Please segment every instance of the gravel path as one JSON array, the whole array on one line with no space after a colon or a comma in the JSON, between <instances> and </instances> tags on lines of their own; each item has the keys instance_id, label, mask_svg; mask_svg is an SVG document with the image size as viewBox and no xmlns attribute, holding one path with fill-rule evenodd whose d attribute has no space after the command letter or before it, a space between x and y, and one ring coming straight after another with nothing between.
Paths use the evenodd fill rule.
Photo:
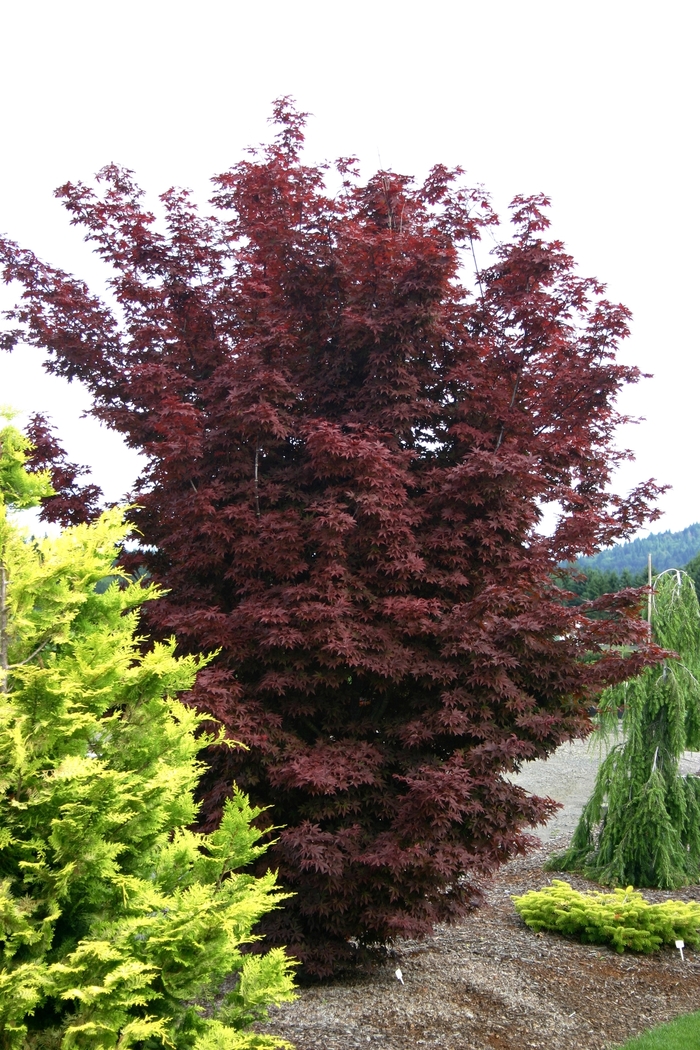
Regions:
<instances>
[{"instance_id":1,"label":"gravel path","mask_svg":"<svg viewBox=\"0 0 700 1050\"><path fill-rule=\"evenodd\" d=\"M576 741L562 746L548 759L526 763L522 771L512 779L533 794L552 797L564 806L544 828L537 829L536 834L544 842L566 835L572 835L584 805L591 794L601 757L601 750L584 741Z\"/></svg>"},{"instance_id":2,"label":"gravel path","mask_svg":"<svg viewBox=\"0 0 700 1050\"><path fill-rule=\"evenodd\" d=\"M560 748L547 762L532 762L514 779L528 790L555 798L564 806L546 828L539 830L543 848L504 866L489 885L484 906L454 927L438 927L433 938L422 942L402 942L396 946L395 960L370 974L303 989L297 1002L273 1010L269 1025L260 1029L288 1038L299 1050L416 1050L611 1050L639 1031L700 1007L700 954L687 951L684 965L673 949L648 956L615 953L608 949L574 943L552 934L534 934L521 922L513 908L510 896L548 884L553 876L541 869L551 851L565 847L591 791L600 755L580 741ZM696 899L698 886L675 892L645 891L649 899ZM700 765L700 752L685 755L681 771L694 774ZM568 874L564 877L579 889L591 889L593 885ZM397 965L402 970L403 985L393 975Z\"/></svg>"},{"instance_id":3,"label":"gravel path","mask_svg":"<svg viewBox=\"0 0 700 1050\"><path fill-rule=\"evenodd\" d=\"M545 843L565 835L572 835L584 806L592 792L596 774L601 758L606 752L592 742L577 741L562 746L548 759L526 763L521 773L512 779L533 794L552 797L564 806L544 828L537 829L537 836ZM680 763L680 772L684 775L697 772L700 766L700 752L686 752Z\"/></svg>"}]
</instances>

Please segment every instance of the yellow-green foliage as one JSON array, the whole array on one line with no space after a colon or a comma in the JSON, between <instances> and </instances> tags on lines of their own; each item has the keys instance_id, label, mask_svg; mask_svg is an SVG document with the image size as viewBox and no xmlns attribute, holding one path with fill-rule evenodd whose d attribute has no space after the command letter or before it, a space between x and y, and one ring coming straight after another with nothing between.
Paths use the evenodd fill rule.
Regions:
<instances>
[{"instance_id":1,"label":"yellow-green foliage","mask_svg":"<svg viewBox=\"0 0 700 1050\"><path fill-rule=\"evenodd\" d=\"M681 939L690 947L700 946L700 904L695 902L669 901L659 904L647 902L642 895L631 887L617 889L610 893L595 892L581 893L562 880L553 880L551 886L513 898L514 906L527 925L535 931L546 929L574 937L584 942L609 944L620 953L627 949L648 953Z\"/></svg>"},{"instance_id":2,"label":"yellow-green foliage","mask_svg":"<svg viewBox=\"0 0 700 1050\"><path fill-rule=\"evenodd\" d=\"M0 430L0 506L9 506L14 509L32 508L42 497L53 494L48 471L28 472L25 468L26 454L32 444L25 435L9 423L15 413L4 407L0 407L0 419L6 419L8 424Z\"/></svg>"},{"instance_id":3,"label":"yellow-green foliage","mask_svg":"<svg viewBox=\"0 0 700 1050\"><path fill-rule=\"evenodd\" d=\"M220 829L207 837L188 830L197 814L193 793L201 771L196 755L210 738L196 735L201 718L175 698L192 685L200 661L174 656L175 643L149 645L137 636L139 606L158 593L121 577L113 568L117 547L128 531L118 510L107 512L93 525L67 529L57 538L31 542L13 525L3 504L23 504L31 481L21 478L23 448L4 430L0 457L12 458L6 473L11 482L0 496L0 998L0 1050L50 1050L169 1047L173 1050L247 1050L287 1046L282 1040L250 1032L251 1023L266 1016L266 1005L293 997L289 960L279 948L262 955L242 954L256 922L283 899L272 872L261 878L240 872L265 851L253 822L259 813L239 791L227 805ZM237 975L231 992L217 1009L211 1004L225 977ZM115 581L105 589L95 586L109 576ZM208 1011L192 1005L209 1001Z\"/></svg>"}]
</instances>

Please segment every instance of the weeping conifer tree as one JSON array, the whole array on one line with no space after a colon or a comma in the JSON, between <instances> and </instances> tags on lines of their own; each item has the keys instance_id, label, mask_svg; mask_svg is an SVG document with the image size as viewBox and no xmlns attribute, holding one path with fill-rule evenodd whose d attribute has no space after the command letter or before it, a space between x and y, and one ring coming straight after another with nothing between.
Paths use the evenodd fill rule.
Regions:
<instances>
[{"instance_id":1,"label":"weeping conifer tree","mask_svg":"<svg viewBox=\"0 0 700 1050\"><path fill-rule=\"evenodd\" d=\"M618 710L623 709L622 740L611 748L599 769L594 791L585 807L568 851L552 859L548 867L555 870L579 870L603 884L671 888L700 881L700 777L679 775L680 757L685 750L700 750L700 608L691 576L679 570L668 570L655 578L649 607L654 641L678 655L605 692L600 703L600 730L609 737L618 731Z\"/></svg>"}]
</instances>

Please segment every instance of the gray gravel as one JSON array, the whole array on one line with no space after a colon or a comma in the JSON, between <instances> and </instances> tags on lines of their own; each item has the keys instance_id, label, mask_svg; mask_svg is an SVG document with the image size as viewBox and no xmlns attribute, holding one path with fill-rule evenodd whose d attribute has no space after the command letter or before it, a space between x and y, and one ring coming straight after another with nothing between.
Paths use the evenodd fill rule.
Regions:
<instances>
[{"instance_id":1,"label":"gray gravel","mask_svg":"<svg viewBox=\"0 0 700 1050\"><path fill-rule=\"evenodd\" d=\"M591 741L577 741L563 745L548 759L526 763L521 773L512 779L533 794L550 797L563 804L563 808L545 827L538 829L536 833L543 842L566 835L572 835L582 810L592 792L598 766L607 751L592 739ZM686 752L681 761L681 774L696 773L700 766L700 752Z\"/></svg>"}]
</instances>

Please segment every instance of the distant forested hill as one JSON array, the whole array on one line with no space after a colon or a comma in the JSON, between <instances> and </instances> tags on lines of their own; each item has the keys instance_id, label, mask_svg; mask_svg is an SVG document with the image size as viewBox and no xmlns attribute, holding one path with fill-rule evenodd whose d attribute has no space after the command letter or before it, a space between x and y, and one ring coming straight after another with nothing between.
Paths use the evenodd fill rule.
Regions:
<instances>
[{"instance_id":1,"label":"distant forested hill","mask_svg":"<svg viewBox=\"0 0 700 1050\"><path fill-rule=\"evenodd\" d=\"M653 569L656 573L668 568L679 568L684 566L700 552L700 523L695 523L683 530L676 532L668 531L633 540L627 543L613 547L589 558L581 558L577 563L577 567L586 572L593 569L598 570L602 573L608 572L637 574L645 569L649 552L651 553Z\"/></svg>"}]
</instances>

